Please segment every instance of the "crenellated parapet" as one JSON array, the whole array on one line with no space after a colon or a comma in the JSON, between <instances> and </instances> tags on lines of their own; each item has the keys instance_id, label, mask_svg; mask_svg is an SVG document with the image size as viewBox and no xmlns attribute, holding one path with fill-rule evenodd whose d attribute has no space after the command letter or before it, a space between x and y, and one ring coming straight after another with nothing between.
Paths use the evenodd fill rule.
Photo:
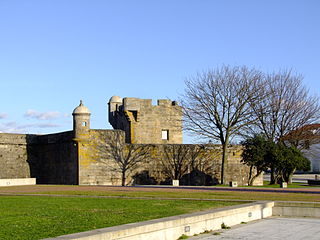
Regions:
<instances>
[{"instance_id":1,"label":"crenellated parapet","mask_svg":"<svg viewBox=\"0 0 320 240\"><path fill-rule=\"evenodd\" d=\"M128 143L149 144L178 144L182 143L182 112L181 108L176 101L172 101L167 99L161 99L157 101L157 105L153 105L151 99L128 98L129 97L123 98L117 96L113 96L109 102L109 121L113 128L124 130L126 134L126 140Z\"/></svg>"}]
</instances>

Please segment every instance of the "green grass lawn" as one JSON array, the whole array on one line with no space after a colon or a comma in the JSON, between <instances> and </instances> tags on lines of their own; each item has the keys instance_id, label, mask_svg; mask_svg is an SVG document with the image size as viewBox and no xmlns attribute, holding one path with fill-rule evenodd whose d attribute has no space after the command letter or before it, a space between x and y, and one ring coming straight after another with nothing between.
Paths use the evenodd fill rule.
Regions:
<instances>
[{"instance_id":1,"label":"green grass lawn","mask_svg":"<svg viewBox=\"0 0 320 240\"><path fill-rule=\"evenodd\" d=\"M30 193L32 194L52 194L71 195L94 196L108 196L131 197L138 197L161 198L178 198L211 199L221 199L257 201L263 200L280 201L297 201L316 202L320 202L320 195L318 194L290 193L272 192L258 192L224 191L204 190L190 191L182 189L178 189L170 190L172 189L158 191L155 189L152 191L146 191L142 188L137 188L131 191L126 188L122 190L109 190L111 189L104 190L104 188L97 189L89 191L81 190L81 187L77 187L73 190L61 191L40 191Z\"/></svg>"},{"instance_id":2,"label":"green grass lawn","mask_svg":"<svg viewBox=\"0 0 320 240\"><path fill-rule=\"evenodd\" d=\"M55 197L33 196L0 196L0 240L9 239L40 239L100 228L141 221L193 212L201 210L239 204L234 202L226 202L175 200L151 200L129 199L82 198L72 197Z\"/></svg>"},{"instance_id":3,"label":"green grass lawn","mask_svg":"<svg viewBox=\"0 0 320 240\"><path fill-rule=\"evenodd\" d=\"M37 185L33 186L22 186L0 187L0 193L39 194L75 195L88 196L92 196L137 197L160 198L180 198L209 199L242 200L257 201L261 200L282 201L297 201L316 202L320 202L320 195L318 194L307 193L279 192L259 192L237 191L229 191L210 189L212 190L192 190L180 188L173 189L173 188L160 189L154 188L150 189L142 188L120 187L105 187L99 186L93 187L91 186L89 190L87 186L54 185Z\"/></svg>"}]
</instances>

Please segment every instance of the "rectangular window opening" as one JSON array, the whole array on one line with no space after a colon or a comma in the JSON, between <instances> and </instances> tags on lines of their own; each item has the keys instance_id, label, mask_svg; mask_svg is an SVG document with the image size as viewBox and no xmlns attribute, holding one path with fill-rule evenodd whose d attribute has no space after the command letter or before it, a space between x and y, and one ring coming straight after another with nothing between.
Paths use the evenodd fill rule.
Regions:
<instances>
[{"instance_id":1,"label":"rectangular window opening","mask_svg":"<svg viewBox=\"0 0 320 240\"><path fill-rule=\"evenodd\" d=\"M162 140L169 140L169 130L162 130Z\"/></svg>"}]
</instances>

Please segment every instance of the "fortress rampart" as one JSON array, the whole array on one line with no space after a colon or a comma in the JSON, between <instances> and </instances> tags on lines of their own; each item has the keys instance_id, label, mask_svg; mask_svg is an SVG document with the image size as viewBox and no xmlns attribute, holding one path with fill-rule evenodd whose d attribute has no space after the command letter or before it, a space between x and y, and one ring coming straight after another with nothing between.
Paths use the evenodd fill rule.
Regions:
<instances>
[{"instance_id":1,"label":"fortress rampart","mask_svg":"<svg viewBox=\"0 0 320 240\"><path fill-rule=\"evenodd\" d=\"M148 146L150 150L150 155L138 164L137 168L127 170L127 184L154 184L167 183L171 181L166 164L172 157L170 151L180 151L188 154L184 156L192 156L193 151L201 149L201 154L191 161L189 165L185 165L180 178L181 183L185 185L210 185L220 182L221 162L221 146L210 144L182 144L181 108L176 102L169 100L159 100L155 107L150 100L146 99L112 97L109 102L109 121L116 130L100 130L90 129L90 111L81 103L73 112L73 131L42 135L0 133L0 179L13 178L36 178L38 183L47 184L111 185L121 185L121 173L119 165L111 155L112 141L116 140L117 146L121 146L120 152L134 146ZM239 185L245 185L248 180L249 168L241 163L241 146L234 145L228 148L228 157L225 181L237 181ZM262 184L262 177L257 179L256 184Z\"/></svg>"}]
</instances>

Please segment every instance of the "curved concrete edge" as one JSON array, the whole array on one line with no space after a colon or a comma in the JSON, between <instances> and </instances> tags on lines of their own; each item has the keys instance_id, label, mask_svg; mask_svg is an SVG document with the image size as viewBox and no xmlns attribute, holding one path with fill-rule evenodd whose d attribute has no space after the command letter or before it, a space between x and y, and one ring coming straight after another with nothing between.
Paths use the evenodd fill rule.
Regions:
<instances>
[{"instance_id":1,"label":"curved concrete edge","mask_svg":"<svg viewBox=\"0 0 320 240\"><path fill-rule=\"evenodd\" d=\"M320 203L316 202L275 202L275 204L273 208L273 216L296 217L305 217L320 218Z\"/></svg>"},{"instance_id":2,"label":"curved concrete edge","mask_svg":"<svg viewBox=\"0 0 320 240\"><path fill-rule=\"evenodd\" d=\"M64 239L101 240L111 240L115 239L128 240L156 240L160 239L167 240L173 240L177 239L184 234L190 236L201 233L205 231L209 231L221 229L221 224L225 224L227 226L231 226L239 224L242 222L248 222L272 216L272 209L274 205L274 202L266 201L258 202L209 210L194 213L175 216L141 222L128 224L78 233L47 239L55 239L59 240Z\"/></svg>"},{"instance_id":3,"label":"curved concrete edge","mask_svg":"<svg viewBox=\"0 0 320 240\"><path fill-rule=\"evenodd\" d=\"M36 185L36 178L18 178L16 179L0 179L0 186L13 186L30 185Z\"/></svg>"}]
</instances>

